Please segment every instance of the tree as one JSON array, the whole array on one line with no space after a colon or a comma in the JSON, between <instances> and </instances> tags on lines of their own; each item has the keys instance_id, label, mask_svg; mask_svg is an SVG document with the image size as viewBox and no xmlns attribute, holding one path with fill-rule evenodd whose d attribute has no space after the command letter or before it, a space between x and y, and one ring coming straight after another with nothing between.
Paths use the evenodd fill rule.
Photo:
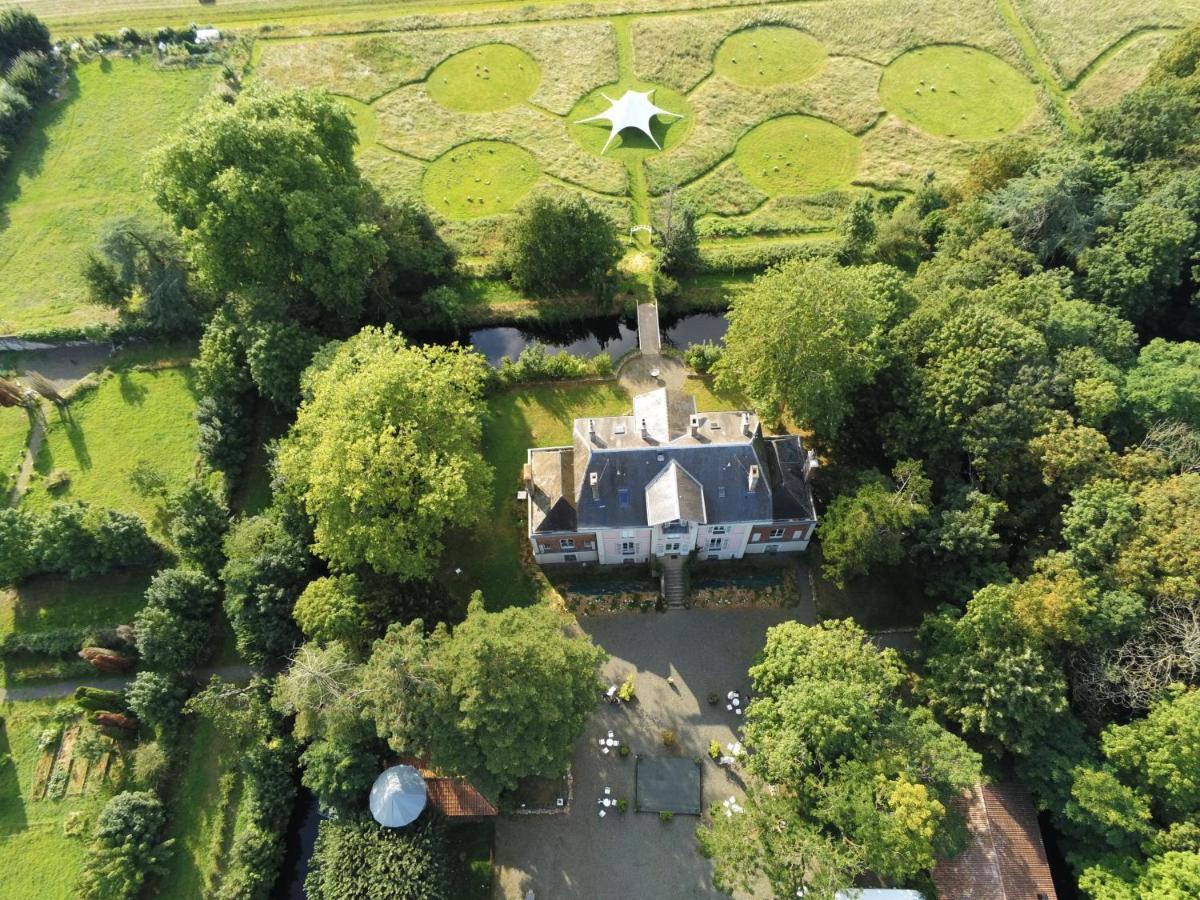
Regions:
<instances>
[{"instance_id":1,"label":"tree","mask_svg":"<svg viewBox=\"0 0 1200 900\"><path fill-rule=\"evenodd\" d=\"M977 735L994 750L1005 749L1025 756L1033 752L1055 728L1058 720L1067 710L1065 675L1049 650L1021 632L1015 621L1012 586L990 585L975 593L964 614L947 606L925 620L920 640L926 651L926 665L922 688L932 709L961 724L965 731Z\"/></svg>"},{"instance_id":2,"label":"tree","mask_svg":"<svg viewBox=\"0 0 1200 900\"><path fill-rule=\"evenodd\" d=\"M1116 104L1099 109L1088 116L1085 127L1085 139L1099 143L1105 153L1131 163L1139 163L1151 158L1173 157L1182 146L1194 141L1198 135L1196 99L1171 80L1149 83L1125 95Z\"/></svg>"},{"instance_id":3,"label":"tree","mask_svg":"<svg viewBox=\"0 0 1200 900\"><path fill-rule=\"evenodd\" d=\"M238 294L254 306L282 305L257 319L311 325L322 320L351 324L359 319L369 276L382 262L387 250L376 225L360 220L359 207L364 189L354 162L355 129L347 110L329 95L318 92L263 90L242 91L234 104L212 103L187 122L180 133L155 152L147 179L157 202L179 230L198 278L217 295Z\"/></svg>"},{"instance_id":4,"label":"tree","mask_svg":"<svg viewBox=\"0 0 1200 900\"><path fill-rule=\"evenodd\" d=\"M388 619L389 608L385 598L375 592L366 590L355 575L340 575L315 579L309 583L297 601L294 611L295 620L306 636L318 642L341 641L351 644L368 642L379 634Z\"/></svg>"},{"instance_id":5,"label":"tree","mask_svg":"<svg viewBox=\"0 0 1200 900\"><path fill-rule=\"evenodd\" d=\"M201 308L189 290L185 263L178 242L174 236L160 226L136 219L127 218L110 222L101 233L97 250L89 253L84 266L83 275L93 302L117 309L128 319L143 324L149 330L162 335L192 334L199 328Z\"/></svg>"},{"instance_id":6,"label":"tree","mask_svg":"<svg viewBox=\"0 0 1200 900\"><path fill-rule=\"evenodd\" d=\"M317 739L301 755L300 761L303 768L301 783L316 794L323 810L341 816L352 815L363 811L372 786L381 771L380 758L369 742L346 744Z\"/></svg>"},{"instance_id":7,"label":"tree","mask_svg":"<svg viewBox=\"0 0 1200 900\"><path fill-rule=\"evenodd\" d=\"M407 580L426 577L442 552L441 536L448 527L472 524L485 512L493 473L480 452L483 385L487 368L482 356L460 347L412 346L390 329L369 328L324 354L304 377L308 396L277 456L278 473L301 499L314 527L314 551L336 570L346 571L362 565Z\"/></svg>"},{"instance_id":8,"label":"tree","mask_svg":"<svg viewBox=\"0 0 1200 900\"><path fill-rule=\"evenodd\" d=\"M161 607L148 605L136 614L134 623L137 636L139 653L144 664L153 669L164 671L189 671L205 660L211 649L211 626L205 621L179 615Z\"/></svg>"},{"instance_id":9,"label":"tree","mask_svg":"<svg viewBox=\"0 0 1200 900\"><path fill-rule=\"evenodd\" d=\"M441 827L428 816L403 829L389 829L363 818L321 820L304 888L306 896L312 900L446 900L450 877L445 840Z\"/></svg>"},{"instance_id":10,"label":"tree","mask_svg":"<svg viewBox=\"0 0 1200 900\"><path fill-rule=\"evenodd\" d=\"M788 262L757 278L750 289L738 295L730 311L725 354L715 368L719 385L742 388L757 408L776 418L787 414L797 422L832 437L852 411L853 393L869 385L887 360L886 330L905 310L909 301L899 272L881 265L845 269L829 261L795 261Z\"/></svg>"},{"instance_id":11,"label":"tree","mask_svg":"<svg viewBox=\"0 0 1200 900\"><path fill-rule=\"evenodd\" d=\"M223 499L199 479L193 479L169 497L166 507L170 537L185 561L197 566L208 575L216 575L224 562L223 540L230 524L228 508Z\"/></svg>"},{"instance_id":12,"label":"tree","mask_svg":"<svg viewBox=\"0 0 1200 900\"><path fill-rule=\"evenodd\" d=\"M867 869L892 880L908 878L929 868L937 857L957 850L955 819L948 802L980 777L980 760L964 743L937 724L927 710L906 706L902 690L908 674L895 651L877 649L862 630L848 620L809 627L792 621L770 629L760 661L749 670L755 695L746 715L743 741L750 752L744 765L754 779L746 810L701 831L701 843L713 857L720 882L729 885L759 873L769 878L777 896L792 896L803 886L807 896L830 898Z\"/></svg>"},{"instance_id":13,"label":"tree","mask_svg":"<svg viewBox=\"0 0 1200 900\"><path fill-rule=\"evenodd\" d=\"M927 519L931 484L924 475L919 462L909 460L897 464L891 480L871 472L855 492L837 497L827 510L821 534L824 563L822 573L843 588L850 579L866 574L871 567L878 564L895 565L904 558L906 542L913 527Z\"/></svg>"},{"instance_id":14,"label":"tree","mask_svg":"<svg viewBox=\"0 0 1200 900\"><path fill-rule=\"evenodd\" d=\"M234 631L239 651L245 657L259 664L286 653L296 642L298 635L292 616L292 609L308 578L309 562L306 535L294 527L296 517L274 507L265 514L241 520L231 528L225 542L226 563L220 576L226 588L224 606Z\"/></svg>"},{"instance_id":15,"label":"tree","mask_svg":"<svg viewBox=\"0 0 1200 900\"><path fill-rule=\"evenodd\" d=\"M1131 866L1125 865L1108 866L1096 865L1088 868L1080 875L1080 886L1092 900L1140 900L1153 897L1157 900L1188 900L1200 895L1200 851L1171 851L1153 859L1146 865Z\"/></svg>"},{"instance_id":16,"label":"tree","mask_svg":"<svg viewBox=\"0 0 1200 900\"><path fill-rule=\"evenodd\" d=\"M107 803L97 819L93 840L87 851L77 887L78 895L85 900L130 900L139 895L149 874L163 873L173 840L159 842L158 837L166 822L166 813L160 800L152 792L124 792L116 795Z\"/></svg>"},{"instance_id":17,"label":"tree","mask_svg":"<svg viewBox=\"0 0 1200 900\"><path fill-rule=\"evenodd\" d=\"M138 672L127 690L126 699L130 709L145 726L159 733L177 727L187 698L187 689L176 674L145 670Z\"/></svg>"},{"instance_id":18,"label":"tree","mask_svg":"<svg viewBox=\"0 0 1200 900\"><path fill-rule=\"evenodd\" d=\"M428 750L433 767L466 776L484 793L492 796L514 787L524 776L559 774L569 762L571 750L596 702L598 667L606 655L586 637L569 637L564 633L565 619L545 606L510 608L498 613L487 612L477 594L469 606L467 618L449 634L442 626L422 642L418 622L405 628L393 626L375 648L363 674L370 710L381 735L389 737L398 750L417 748Z\"/></svg>"},{"instance_id":19,"label":"tree","mask_svg":"<svg viewBox=\"0 0 1200 900\"><path fill-rule=\"evenodd\" d=\"M926 591L937 596L943 596L952 601L969 596L988 583L1008 580L1008 570L1005 564L1007 549L996 529L996 521L1006 510L1007 505L978 490L968 489L959 492L952 502L939 509L918 537L914 550L917 560L928 560L929 564L922 567L926 574Z\"/></svg>"},{"instance_id":20,"label":"tree","mask_svg":"<svg viewBox=\"0 0 1200 900\"><path fill-rule=\"evenodd\" d=\"M699 268L701 263L698 232L696 226L697 212L691 205L686 203L679 206L677 222L669 219L665 230L660 258L660 269L673 274L686 274Z\"/></svg>"},{"instance_id":21,"label":"tree","mask_svg":"<svg viewBox=\"0 0 1200 900\"><path fill-rule=\"evenodd\" d=\"M0 10L0 73L3 73L18 55L25 51L50 52L50 36L48 28L31 12L17 7L11 7Z\"/></svg>"},{"instance_id":22,"label":"tree","mask_svg":"<svg viewBox=\"0 0 1200 900\"><path fill-rule=\"evenodd\" d=\"M1128 402L1147 427L1165 419L1183 422L1195 428L1200 428L1200 342L1171 342L1156 337L1140 351L1136 364L1125 378L1124 394Z\"/></svg>"},{"instance_id":23,"label":"tree","mask_svg":"<svg viewBox=\"0 0 1200 900\"><path fill-rule=\"evenodd\" d=\"M539 194L518 210L505 233L501 264L517 289L535 296L553 296L579 289L590 283L611 281L610 272L622 254L613 223L607 215L576 194L566 198Z\"/></svg>"}]
</instances>

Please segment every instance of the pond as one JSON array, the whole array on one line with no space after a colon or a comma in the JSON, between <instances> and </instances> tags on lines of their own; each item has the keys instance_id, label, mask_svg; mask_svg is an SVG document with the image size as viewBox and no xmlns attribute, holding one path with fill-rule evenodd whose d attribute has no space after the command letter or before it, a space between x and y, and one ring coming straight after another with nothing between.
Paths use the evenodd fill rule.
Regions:
<instances>
[{"instance_id":1,"label":"pond","mask_svg":"<svg viewBox=\"0 0 1200 900\"><path fill-rule=\"evenodd\" d=\"M565 351L573 355L587 357L606 351L614 359L637 346L636 322L612 317L581 320L550 325L479 328L459 337L485 356L492 365L499 365L503 358L515 359L523 349L535 343L542 343L550 353ZM724 314L702 313L663 320L660 324L664 343L679 350L705 341L722 342L728 325Z\"/></svg>"}]
</instances>

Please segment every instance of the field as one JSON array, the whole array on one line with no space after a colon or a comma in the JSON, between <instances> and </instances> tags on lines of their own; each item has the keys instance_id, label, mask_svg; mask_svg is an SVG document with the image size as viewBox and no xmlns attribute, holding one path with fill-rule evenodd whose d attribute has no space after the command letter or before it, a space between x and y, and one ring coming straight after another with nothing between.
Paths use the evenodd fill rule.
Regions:
<instances>
[{"instance_id":1,"label":"field","mask_svg":"<svg viewBox=\"0 0 1200 900\"><path fill-rule=\"evenodd\" d=\"M98 386L83 388L69 405L69 419L51 411L45 439L35 462L35 473L23 502L34 508L44 507L56 499L77 499L141 515L153 528L160 503L157 497L144 495L135 488L131 476L136 467L159 479L166 490L180 486L194 470L197 427L193 417L196 403L191 370L186 367L154 369L123 368L100 377ZM54 471L65 472L70 481L52 492L46 479Z\"/></svg>"},{"instance_id":2,"label":"field","mask_svg":"<svg viewBox=\"0 0 1200 900\"><path fill-rule=\"evenodd\" d=\"M499 609L512 605L527 605L537 598L536 590L520 566L521 544L525 540L523 511L515 498L529 447L569 444L573 419L586 415L614 415L629 412L631 399L613 382L598 383L530 385L492 397L484 433L485 456L496 469L491 512L471 533L447 537L442 577L453 592L457 583L482 588L488 608Z\"/></svg>"},{"instance_id":3,"label":"field","mask_svg":"<svg viewBox=\"0 0 1200 900\"><path fill-rule=\"evenodd\" d=\"M4 719L0 729L0 851L5 862L0 868L0 895L7 900L64 900L75 897L74 885L79 873L91 824L112 789L110 784L88 774L82 794L67 786L65 797L32 800L31 793L42 754L38 738L52 724L55 710L73 711L73 703L57 701L27 701L18 703L5 703L0 709ZM71 837L64 833L64 823L74 818L82 820L84 838ZM79 766L81 762L77 756L71 765Z\"/></svg>"},{"instance_id":4,"label":"field","mask_svg":"<svg viewBox=\"0 0 1200 900\"><path fill-rule=\"evenodd\" d=\"M322 5L309 0L232 1L204 8L205 20L254 39L250 82L327 89L343 100L359 128L359 165L387 196L423 201L445 233L477 268L494 256L506 217L534 192L579 193L608 212L638 250L645 250L668 202L687 202L699 210L704 257L714 273L759 267L802 246L832 239L843 211L858 193L904 195L930 173L954 181L981 147L1010 135L1049 144L1087 110L1116 100L1138 83L1158 48L1195 10L1186 0L1108 0L1084 5L1042 0L835 0L771 4L724 0L613 0L585 6L553 0L523 5L507 0L354 0ZM61 101L47 107L0 188L0 333L83 326L110 314L85 302L77 268L106 219L149 210L138 188L145 154L201 101L216 77L212 67L164 72L150 61L115 58L77 67ZM114 3L32 0L59 35L196 20L196 9L173 0L124 0ZM683 116L651 121L662 149L627 131L605 153L606 123L577 124L627 87L651 91L658 106Z\"/></svg>"},{"instance_id":5,"label":"field","mask_svg":"<svg viewBox=\"0 0 1200 900\"><path fill-rule=\"evenodd\" d=\"M140 188L146 154L190 112L209 90L215 74L212 68L171 71L157 69L149 60L108 59L78 66L62 89L64 98L41 107L32 130L14 152L0 181L0 333L26 333L110 321L112 312L89 304L79 272L85 255L92 248L105 223L113 218L152 213L153 206Z\"/></svg>"}]
</instances>

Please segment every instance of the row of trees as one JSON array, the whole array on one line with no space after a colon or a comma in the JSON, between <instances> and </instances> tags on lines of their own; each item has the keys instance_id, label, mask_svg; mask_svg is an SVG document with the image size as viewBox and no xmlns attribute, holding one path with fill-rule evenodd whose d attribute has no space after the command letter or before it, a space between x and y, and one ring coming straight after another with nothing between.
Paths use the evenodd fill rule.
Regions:
<instances>
[{"instance_id":1,"label":"row of trees","mask_svg":"<svg viewBox=\"0 0 1200 900\"><path fill-rule=\"evenodd\" d=\"M1001 770L1018 772L1054 819L1082 887L1093 900L1195 895L1200 888L1194 748L1200 729L1200 544L1200 347L1195 258L1200 249L1200 169L1193 151L1200 136L1200 30L1192 29L1168 44L1143 86L1112 107L1089 117L1080 133L1040 152L1018 144L985 150L960 188L931 181L899 205L859 201L847 218L837 259L790 262L764 275L735 304L717 377L746 391L760 408L812 428L828 453L821 538L826 576L842 584L867 574L919 577L930 594L946 602L921 628L922 676L912 696ZM771 767L772 743L780 740L792 759L807 760L821 742L777 710L765 663L752 673L766 698L751 705L746 731L750 771L774 787L766 820L753 790L746 817L717 822L708 840L720 865L740 847L774 878L783 860L817 856L803 865L817 874L855 864L870 842L853 836L846 819L822 819L824 845L796 826L771 833L798 793L796 773ZM903 882L927 862L915 856L906 872L885 855L867 865ZM823 785L800 804L805 817L819 816L838 791ZM871 729L845 726L860 737L846 761L873 743Z\"/></svg>"},{"instance_id":2,"label":"row of trees","mask_svg":"<svg viewBox=\"0 0 1200 900\"><path fill-rule=\"evenodd\" d=\"M38 106L44 101L50 85L53 66L50 55L49 31L33 14L18 8L10 7L0 10L0 170L1 172L17 141L24 132Z\"/></svg>"}]
</instances>

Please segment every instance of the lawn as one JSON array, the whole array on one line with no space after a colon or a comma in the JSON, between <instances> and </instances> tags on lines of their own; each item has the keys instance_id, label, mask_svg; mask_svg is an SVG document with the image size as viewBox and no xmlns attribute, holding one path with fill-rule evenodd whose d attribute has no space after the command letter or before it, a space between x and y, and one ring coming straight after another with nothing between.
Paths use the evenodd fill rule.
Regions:
<instances>
[{"instance_id":1,"label":"lawn","mask_svg":"<svg viewBox=\"0 0 1200 900\"><path fill-rule=\"evenodd\" d=\"M496 43L478 46L451 56L436 67L428 78L428 91L436 101L448 109L463 112L484 112L500 110L529 99L542 79L539 65L529 54L514 46Z\"/></svg>"},{"instance_id":2,"label":"lawn","mask_svg":"<svg viewBox=\"0 0 1200 900\"><path fill-rule=\"evenodd\" d=\"M144 605L144 594L152 573L140 571L111 574L74 581L52 575L30 579L15 587L0 589L0 639L11 633L32 633L65 628L111 627L132 622L135 614ZM76 678L98 677L98 672L75 657L59 658L21 654L0 660L0 684L24 684Z\"/></svg>"},{"instance_id":3,"label":"lawn","mask_svg":"<svg viewBox=\"0 0 1200 900\"><path fill-rule=\"evenodd\" d=\"M35 462L36 475L23 502L40 509L57 499L76 499L142 515L153 527L160 500L138 494L129 477L136 466L156 474L168 490L180 486L194 470L197 427L194 417L196 402L192 372L187 366L159 369L123 369L102 375L98 387L85 389L69 403L70 418L65 420L52 412L45 439ZM57 469L69 474L69 483L52 494L46 484L46 477Z\"/></svg>"},{"instance_id":4,"label":"lawn","mask_svg":"<svg viewBox=\"0 0 1200 900\"><path fill-rule=\"evenodd\" d=\"M64 100L42 106L27 137L18 145L0 180L0 333L22 333L112 320L110 311L88 304L79 271L86 252L92 248L105 222L117 217L151 213L152 205L141 186L146 154L188 114L209 90L216 70L208 67L170 71L157 69L150 60L130 60L117 58L77 66L64 88Z\"/></svg>"},{"instance_id":5,"label":"lawn","mask_svg":"<svg viewBox=\"0 0 1200 900\"><path fill-rule=\"evenodd\" d=\"M924 592L921 574L906 567L882 568L866 577L856 579L841 588L821 576L820 542L810 545L806 561L813 574L815 582L815 608L819 620L851 618L864 629L872 632L898 628L916 628L925 616L939 604Z\"/></svg>"},{"instance_id":6,"label":"lawn","mask_svg":"<svg viewBox=\"0 0 1200 900\"><path fill-rule=\"evenodd\" d=\"M11 489L25 453L30 425L28 413L23 409L8 407L0 409L0 493L7 494Z\"/></svg>"},{"instance_id":7,"label":"lawn","mask_svg":"<svg viewBox=\"0 0 1200 900\"><path fill-rule=\"evenodd\" d=\"M885 69L880 84L880 95L885 107L902 119L933 135L964 140L994 139L1015 130L1029 115L1036 104L1037 96L1033 83L1008 63L982 50L958 46L931 46L914 50L899 57Z\"/></svg>"},{"instance_id":8,"label":"lawn","mask_svg":"<svg viewBox=\"0 0 1200 900\"><path fill-rule=\"evenodd\" d=\"M530 189L541 173L536 160L526 149L503 141L477 141L457 146L429 165L423 180L423 195L428 206L447 218L467 219L510 211Z\"/></svg>"},{"instance_id":9,"label":"lawn","mask_svg":"<svg viewBox=\"0 0 1200 900\"><path fill-rule=\"evenodd\" d=\"M192 718L185 733L186 748L186 766L182 770L170 802L170 836L176 840L174 853L163 876L158 896L169 896L175 900L201 900L211 897L232 839L240 792L240 779L234 751L207 718Z\"/></svg>"},{"instance_id":10,"label":"lawn","mask_svg":"<svg viewBox=\"0 0 1200 900\"><path fill-rule=\"evenodd\" d=\"M68 795L61 799L30 800L35 766L40 756L39 736L50 723L54 711L61 707L73 708L73 703L50 700L2 704L3 723L0 727L0 854L5 862L0 868L0 895L7 900L67 900L76 896L74 886L79 874L87 839L68 837L62 828L68 815L79 813L84 822L84 836L90 833L92 822L111 790L104 786L79 796Z\"/></svg>"},{"instance_id":11,"label":"lawn","mask_svg":"<svg viewBox=\"0 0 1200 900\"><path fill-rule=\"evenodd\" d=\"M495 395L489 402L489 416L484 429L484 453L496 470L491 509L483 523L468 533L449 536L442 568L443 578L457 600L464 601L475 588L483 590L489 609L499 609L512 605L526 605L537 599L536 590L520 565L521 543L526 540L524 508L515 498L529 446L554 446L570 443L573 419L589 415L619 415L631 410L631 398L614 382L598 383L563 383L528 385Z\"/></svg>"},{"instance_id":12,"label":"lawn","mask_svg":"<svg viewBox=\"0 0 1200 900\"><path fill-rule=\"evenodd\" d=\"M751 184L770 195L804 195L848 186L857 171L861 154L859 139L849 132L829 122L810 116L786 116L770 120L756 127L738 142L734 159L742 173Z\"/></svg>"},{"instance_id":13,"label":"lawn","mask_svg":"<svg viewBox=\"0 0 1200 900\"><path fill-rule=\"evenodd\" d=\"M826 52L823 46L811 36L794 28L774 26L747 29L735 33L722 42L714 61L714 72L739 84L750 86L760 86L803 81L815 75L826 62Z\"/></svg>"}]
</instances>

